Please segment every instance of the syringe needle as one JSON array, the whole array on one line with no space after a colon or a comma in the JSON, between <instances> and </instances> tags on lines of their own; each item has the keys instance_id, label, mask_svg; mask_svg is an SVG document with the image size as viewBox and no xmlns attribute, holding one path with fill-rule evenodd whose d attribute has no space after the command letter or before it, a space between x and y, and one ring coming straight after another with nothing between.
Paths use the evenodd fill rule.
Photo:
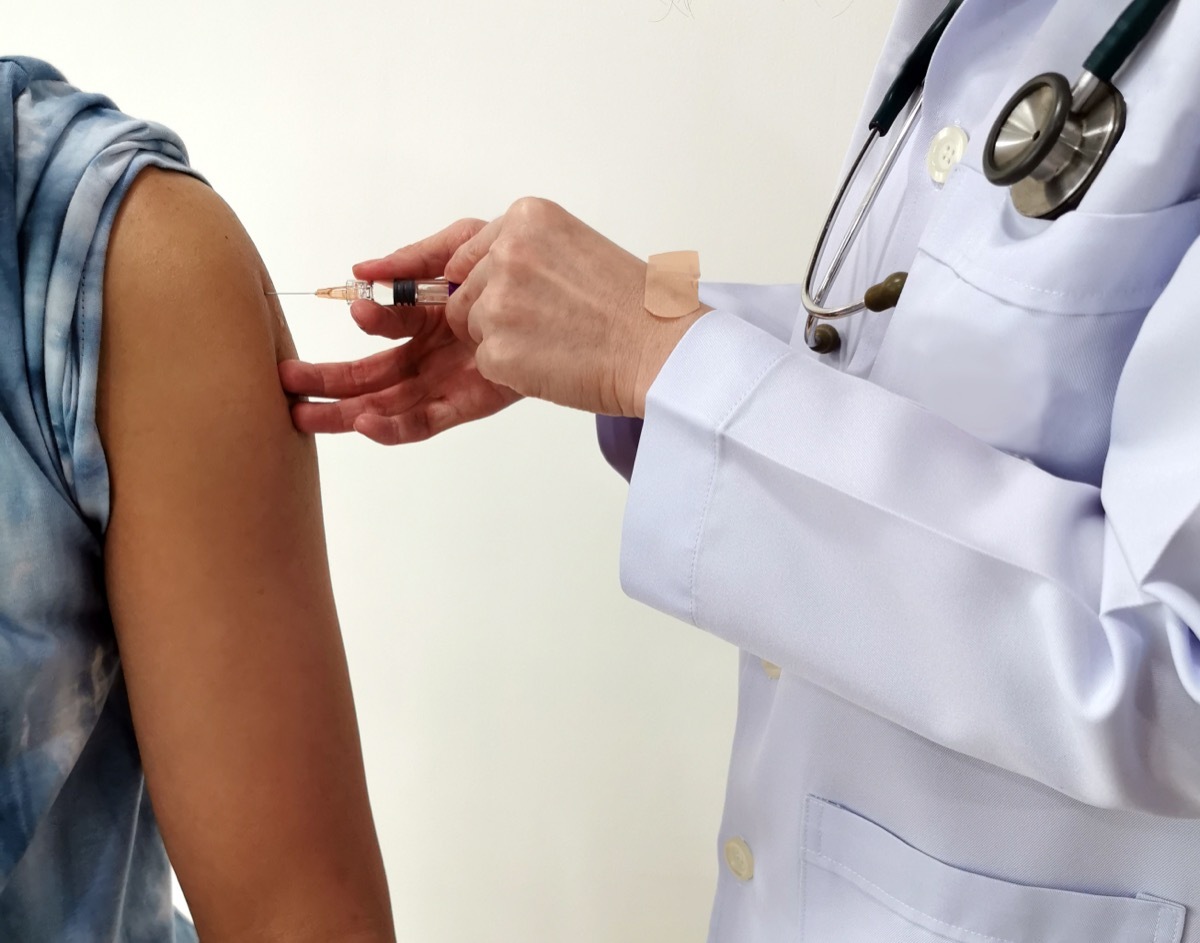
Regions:
<instances>
[{"instance_id":1,"label":"syringe needle","mask_svg":"<svg viewBox=\"0 0 1200 943\"><path fill-rule=\"evenodd\" d=\"M284 292L270 291L265 294L272 296L305 296L326 299L340 300L350 303L356 300L374 300L373 286L370 282L359 280L351 280L340 286L329 287L307 292Z\"/></svg>"},{"instance_id":2,"label":"syringe needle","mask_svg":"<svg viewBox=\"0 0 1200 943\"><path fill-rule=\"evenodd\" d=\"M343 285L324 288L309 292L266 292L272 296L287 296L300 295L325 299L341 300L350 303L359 300L373 301L386 306L442 306L447 304L451 296L459 286L442 278L428 279L398 279L376 284L363 280L350 280ZM376 292L377 286L383 290L381 294Z\"/></svg>"}]
</instances>

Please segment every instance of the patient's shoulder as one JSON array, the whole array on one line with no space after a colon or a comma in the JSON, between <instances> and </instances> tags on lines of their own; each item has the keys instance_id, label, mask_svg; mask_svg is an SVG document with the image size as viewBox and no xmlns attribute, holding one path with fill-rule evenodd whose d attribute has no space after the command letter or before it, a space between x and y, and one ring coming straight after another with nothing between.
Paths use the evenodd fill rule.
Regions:
<instances>
[{"instance_id":1,"label":"patient's shoulder","mask_svg":"<svg viewBox=\"0 0 1200 943\"><path fill-rule=\"evenodd\" d=\"M187 466L212 468L222 462L231 469L222 501L234 503L239 481L267 469L262 449L280 461L287 459L308 466L312 444L303 444L291 424L288 399L279 383L277 362L295 353L276 299L265 294L271 285L257 250L232 210L207 185L184 174L146 170L140 175L126 196L111 235L105 269L103 338L101 342L97 417L111 478L114 515L124 495L148 487L143 476L162 472L164 457L191 456Z\"/></svg>"},{"instance_id":2,"label":"patient's shoulder","mask_svg":"<svg viewBox=\"0 0 1200 943\"><path fill-rule=\"evenodd\" d=\"M113 229L106 262L105 291L106 330L120 330L113 320L129 323L142 335L152 339L166 332L184 342L202 344L209 355L231 356L237 361L264 346L275 362L294 353L277 299L267 296L271 283L257 249L232 209L206 183L185 174L150 168L140 174L127 193Z\"/></svg>"}]
</instances>

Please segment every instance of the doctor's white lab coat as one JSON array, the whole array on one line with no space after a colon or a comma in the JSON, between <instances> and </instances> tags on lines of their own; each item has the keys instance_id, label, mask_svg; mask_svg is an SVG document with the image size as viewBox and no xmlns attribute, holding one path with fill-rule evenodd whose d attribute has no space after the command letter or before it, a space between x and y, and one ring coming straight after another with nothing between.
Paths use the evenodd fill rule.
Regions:
<instances>
[{"instance_id":1,"label":"doctor's white lab coat","mask_svg":"<svg viewBox=\"0 0 1200 943\"><path fill-rule=\"evenodd\" d=\"M924 113L833 293L842 302L895 270L912 273L895 312L854 318L837 353L821 357L806 350L798 288L707 285L702 296L715 309L690 330L651 389L623 527L622 580L628 593L742 648L739 717L717 853L721 862L710 943L1200 943L1200 247L1200 0L1177 0L1116 80L1128 103L1127 131L1079 209L1053 222L1023 219L981 172L981 148L1003 102L1030 77L1053 69L1072 80L1127 0L966 0L947 30L929 68ZM902 2L860 125L942 4L941 0ZM971 143L944 185L932 180L926 157L935 134L953 124Z\"/></svg>"}]
</instances>

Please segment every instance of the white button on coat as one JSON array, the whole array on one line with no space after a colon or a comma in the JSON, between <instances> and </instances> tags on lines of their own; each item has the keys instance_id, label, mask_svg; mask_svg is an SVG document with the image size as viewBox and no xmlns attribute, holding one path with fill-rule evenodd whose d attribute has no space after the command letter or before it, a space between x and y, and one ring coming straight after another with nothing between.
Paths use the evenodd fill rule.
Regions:
<instances>
[{"instance_id":1,"label":"white button on coat","mask_svg":"<svg viewBox=\"0 0 1200 943\"><path fill-rule=\"evenodd\" d=\"M926 161L927 168L933 182L939 185L945 183L954 167L961 161L966 150L969 140L967 133L960 127L952 125L940 130L934 137L930 145Z\"/></svg>"},{"instance_id":2,"label":"white button on coat","mask_svg":"<svg viewBox=\"0 0 1200 943\"><path fill-rule=\"evenodd\" d=\"M728 840L725 845L724 851L726 863L731 873L741 881L750 881L754 875L754 859L751 850L746 842L741 837L735 837Z\"/></svg>"}]
</instances>

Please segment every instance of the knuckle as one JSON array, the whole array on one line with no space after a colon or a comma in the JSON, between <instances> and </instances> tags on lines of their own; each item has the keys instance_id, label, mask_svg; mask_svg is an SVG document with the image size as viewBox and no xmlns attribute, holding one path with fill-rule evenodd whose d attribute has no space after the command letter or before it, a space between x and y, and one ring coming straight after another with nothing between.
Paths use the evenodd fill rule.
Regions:
<instances>
[{"instance_id":1,"label":"knuckle","mask_svg":"<svg viewBox=\"0 0 1200 943\"><path fill-rule=\"evenodd\" d=\"M509 278L519 278L533 266L535 252L528 240L519 234L509 234L497 240L492 249L492 274L490 282L503 281Z\"/></svg>"},{"instance_id":2,"label":"knuckle","mask_svg":"<svg viewBox=\"0 0 1200 943\"><path fill-rule=\"evenodd\" d=\"M407 418L403 435L397 429L395 437L396 443L406 440L417 441L429 438L433 434L432 427L428 413L428 408L413 411Z\"/></svg>"},{"instance_id":3,"label":"knuckle","mask_svg":"<svg viewBox=\"0 0 1200 943\"><path fill-rule=\"evenodd\" d=\"M498 246L500 253L490 273L489 286L508 286L513 282L522 279L534 263L533 254L529 246L519 239L510 239Z\"/></svg>"},{"instance_id":4,"label":"knuckle","mask_svg":"<svg viewBox=\"0 0 1200 943\"><path fill-rule=\"evenodd\" d=\"M514 389L517 377L516 371L517 363L511 343L506 343L503 337L489 337L481 344L475 356L475 361L481 375L486 380Z\"/></svg>"},{"instance_id":5,"label":"knuckle","mask_svg":"<svg viewBox=\"0 0 1200 943\"><path fill-rule=\"evenodd\" d=\"M476 345L481 344L486 337L481 320L477 314L472 314L462 327L461 333L459 333L460 338L467 340Z\"/></svg>"},{"instance_id":6,"label":"knuckle","mask_svg":"<svg viewBox=\"0 0 1200 943\"><path fill-rule=\"evenodd\" d=\"M466 323L471 311L471 306L465 296L460 298L456 296L445 306L444 315L447 324L455 335L461 336L461 327Z\"/></svg>"},{"instance_id":7,"label":"knuckle","mask_svg":"<svg viewBox=\"0 0 1200 943\"><path fill-rule=\"evenodd\" d=\"M348 400L338 402L331 413L331 425L342 431L346 431L352 428L355 421L361 410L356 404Z\"/></svg>"},{"instance_id":8,"label":"knuckle","mask_svg":"<svg viewBox=\"0 0 1200 943\"><path fill-rule=\"evenodd\" d=\"M464 218L455 222L435 238L437 242L430 247L438 252L450 251L452 256L460 254L462 251L486 224L482 221L470 218ZM429 241L434 244L434 239Z\"/></svg>"},{"instance_id":9,"label":"knuckle","mask_svg":"<svg viewBox=\"0 0 1200 943\"><path fill-rule=\"evenodd\" d=\"M392 411L388 396L380 391L366 396L359 405L359 409L355 411L355 416L364 414L382 416L389 416Z\"/></svg>"},{"instance_id":10,"label":"knuckle","mask_svg":"<svg viewBox=\"0 0 1200 943\"><path fill-rule=\"evenodd\" d=\"M466 236L468 238L476 233L486 225L485 221L475 218L461 218L450 226L451 230L460 235Z\"/></svg>"},{"instance_id":11,"label":"knuckle","mask_svg":"<svg viewBox=\"0 0 1200 943\"><path fill-rule=\"evenodd\" d=\"M538 197L528 196L516 200L508 212L520 220L535 221L542 219L546 216L548 210L553 204L546 200Z\"/></svg>"},{"instance_id":12,"label":"knuckle","mask_svg":"<svg viewBox=\"0 0 1200 943\"><path fill-rule=\"evenodd\" d=\"M474 306L468 318L466 326L469 335L476 344L481 343L493 333L494 319L490 302L485 298Z\"/></svg>"},{"instance_id":13,"label":"knuckle","mask_svg":"<svg viewBox=\"0 0 1200 943\"><path fill-rule=\"evenodd\" d=\"M514 240L509 236L505 235L498 238L492 245L489 251L489 262L491 266L490 276L492 280L506 269L512 261L514 252Z\"/></svg>"},{"instance_id":14,"label":"knuckle","mask_svg":"<svg viewBox=\"0 0 1200 943\"><path fill-rule=\"evenodd\" d=\"M512 203L506 215L517 218L522 218L530 212L532 204L536 201L536 198L530 197L521 197Z\"/></svg>"},{"instance_id":15,"label":"knuckle","mask_svg":"<svg viewBox=\"0 0 1200 943\"><path fill-rule=\"evenodd\" d=\"M361 361L353 361L347 364L346 370L349 386L353 388L360 388L367 385L369 378L366 365Z\"/></svg>"},{"instance_id":16,"label":"knuckle","mask_svg":"<svg viewBox=\"0 0 1200 943\"><path fill-rule=\"evenodd\" d=\"M491 323L503 324L508 322L515 307L514 294L511 283L506 279L501 279L489 286L488 294L481 300L483 309L479 312L480 317Z\"/></svg>"},{"instance_id":17,"label":"knuckle","mask_svg":"<svg viewBox=\"0 0 1200 943\"><path fill-rule=\"evenodd\" d=\"M494 344L485 340L479 344L475 352L475 361L478 372L484 379L495 382L497 378L496 371L496 365L493 354Z\"/></svg>"},{"instance_id":18,"label":"knuckle","mask_svg":"<svg viewBox=\"0 0 1200 943\"><path fill-rule=\"evenodd\" d=\"M512 384L513 359L510 355L510 346L501 340L491 337L486 337L476 350L476 364L481 376L485 379L498 384L508 386Z\"/></svg>"}]
</instances>

